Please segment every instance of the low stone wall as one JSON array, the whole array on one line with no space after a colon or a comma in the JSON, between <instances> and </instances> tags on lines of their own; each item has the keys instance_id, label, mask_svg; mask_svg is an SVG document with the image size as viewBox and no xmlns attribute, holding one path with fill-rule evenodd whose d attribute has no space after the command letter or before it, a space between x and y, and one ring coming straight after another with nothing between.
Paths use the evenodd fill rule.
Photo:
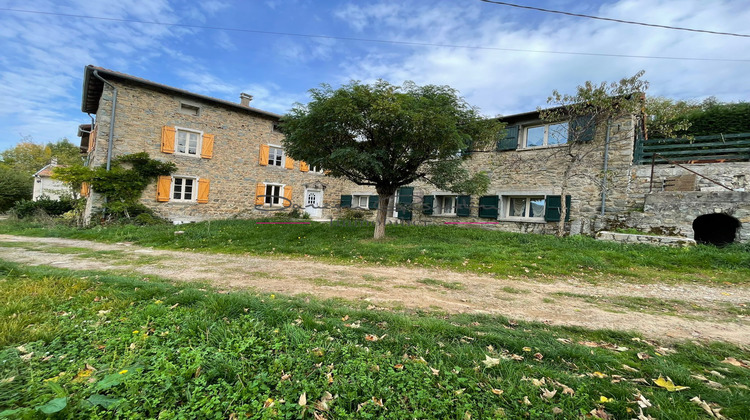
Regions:
<instances>
[{"instance_id":1,"label":"low stone wall","mask_svg":"<svg viewBox=\"0 0 750 420\"><path fill-rule=\"evenodd\" d=\"M600 240L616 242L628 244L639 243L662 246L672 246L679 247L696 245L696 241L689 238L677 236L657 236L641 234L628 234L605 231L602 231L596 234L596 239Z\"/></svg>"}]
</instances>

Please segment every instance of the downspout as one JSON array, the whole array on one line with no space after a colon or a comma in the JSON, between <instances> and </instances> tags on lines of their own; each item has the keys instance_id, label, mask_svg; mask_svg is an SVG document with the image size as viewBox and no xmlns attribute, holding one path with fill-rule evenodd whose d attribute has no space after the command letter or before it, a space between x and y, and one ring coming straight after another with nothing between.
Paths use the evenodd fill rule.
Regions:
<instances>
[{"instance_id":1,"label":"downspout","mask_svg":"<svg viewBox=\"0 0 750 420\"><path fill-rule=\"evenodd\" d=\"M95 129L96 122L94 117L91 113L87 113L91 120L91 127L92 127L89 133L93 132ZM87 153L84 164L84 166L88 167L89 163L90 153ZM91 141L91 140L92 139L88 140Z\"/></svg>"},{"instance_id":2,"label":"downspout","mask_svg":"<svg viewBox=\"0 0 750 420\"><path fill-rule=\"evenodd\" d=\"M115 122L115 117L117 97L117 88L99 75L97 70L94 70L93 75L100 80L105 84L110 86L113 90L112 105L110 118L109 125L109 131L108 146L107 157L106 170L109 171L111 165L113 142L113 138Z\"/></svg>"},{"instance_id":3,"label":"downspout","mask_svg":"<svg viewBox=\"0 0 750 420\"><path fill-rule=\"evenodd\" d=\"M601 197L601 210L600 214L603 218L605 214L605 209L606 197L608 161L609 156L608 156L610 140L611 120L612 119L608 119L607 124L607 129L606 134L604 155L603 172L602 186Z\"/></svg>"}]
</instances>

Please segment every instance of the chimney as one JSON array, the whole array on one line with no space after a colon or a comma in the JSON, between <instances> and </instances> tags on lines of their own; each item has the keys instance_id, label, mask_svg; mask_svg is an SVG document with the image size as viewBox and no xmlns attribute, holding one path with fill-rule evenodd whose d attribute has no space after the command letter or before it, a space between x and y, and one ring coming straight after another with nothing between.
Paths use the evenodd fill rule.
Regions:
<instances>
[{"instance_id":1,"label":"chimney","mask_svg":"<svg viewBox=\"0 0 750 420\"><path fill-rule=\"evenodd\" d=\"M243 93L240 94L240 101L241 105L250 107L249 106L249 105L253 98L253 96L243 92Z\"/></svg>"}]
</instances>

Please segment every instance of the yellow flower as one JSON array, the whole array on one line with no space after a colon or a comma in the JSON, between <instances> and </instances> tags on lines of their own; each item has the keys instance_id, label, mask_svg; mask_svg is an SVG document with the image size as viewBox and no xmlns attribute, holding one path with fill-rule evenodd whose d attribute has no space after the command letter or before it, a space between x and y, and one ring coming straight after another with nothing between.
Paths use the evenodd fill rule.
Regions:
<instances>
[{"instance_id":1,"label":"yellow flower","mask_svg":"<svg viewBox=\"0 0 750 420\"><path fill-rule=\"evenodd\" d=\"M271 294L270 297L271 299L275 299L275 294Z\"/></svg>"},{"instance_id":2,"label":"yellow flower","mask_svg":"<svg viewBox=\"0 0 750 420\"><path fill-rule=\"evenodd\" d=\"M125 374L129 371L126 369L124 369L120 371L119 374Z\"/></svg>"},{"instance_id":3,"label":"yellow flower","mask_svg":"<svg viewBox=\"0 0 750 420\"><path fill-rule=\"evenodd\" d=\"M156 300L154 303L158 305L158 304L162 304L164 302L161 300Z\"/></svg>"},{"instance_id":4,"label":"yellow flower","mask_svg":"<svg viewBox=\"0 0 750 420\"><path fill-rule=\"evenodd\" d=\"M608 403L613 401L615 399L611 398L608 398L604 396L600 396L600 398L599 402L602 403Z\"/></svg>"},{"instance_id":5,"label":"yellow flower","mask_svg":"<svg viewBox=\"0 0 750 420\"><path fill-rule=\"evenodd\" d=\"M133 334L139 334L140 331L139 330L135 330L134 329Z\"/></svg>"}]
</instances>

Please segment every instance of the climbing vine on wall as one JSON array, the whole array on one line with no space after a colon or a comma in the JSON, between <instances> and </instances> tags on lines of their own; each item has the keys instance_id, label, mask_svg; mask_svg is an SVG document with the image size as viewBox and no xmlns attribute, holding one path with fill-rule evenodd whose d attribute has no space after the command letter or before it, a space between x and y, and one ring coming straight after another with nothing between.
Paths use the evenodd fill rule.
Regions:
<instances>
[{"instance_id":1,"label":"climbing vine on wall","mask_svg":"<svg viewBox=\"0 0 750 420\"><path fill-rule=\"evenodd\" d=\"M95 168L81 167L56 168L52 177L68 183L78 191L85 182L95 192L104 196L106 200L103 206L103 210L107 216L122 217L128 218L144 211L144 207L138 203L146 187L160 175L169 175L176 171L176 164L169 162L161 162L150 158L147 153L141 152L122 156L113 160L108 171L104 166Z\"/></svg>"}]
</instances>

